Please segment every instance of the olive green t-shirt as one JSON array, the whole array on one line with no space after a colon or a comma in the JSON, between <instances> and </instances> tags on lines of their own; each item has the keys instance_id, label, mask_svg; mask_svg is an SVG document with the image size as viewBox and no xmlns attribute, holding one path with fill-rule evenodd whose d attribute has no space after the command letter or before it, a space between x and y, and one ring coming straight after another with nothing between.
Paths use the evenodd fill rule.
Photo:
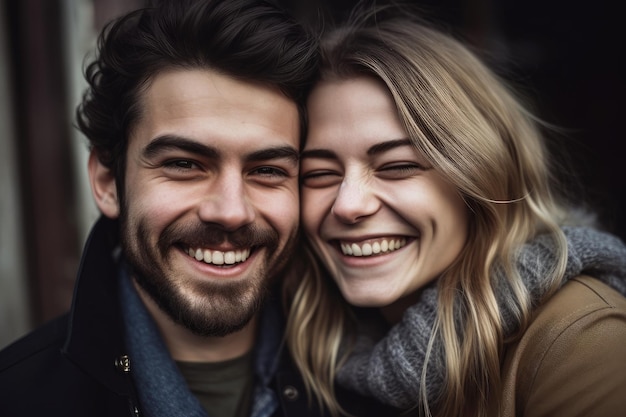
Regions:
<instances>
[{"instance_id":1,"label":"olive green t-shirt","mask_svg":"<svg viewBox=\"0 0 626 417\"><path fill-rule=\"evenodd\" d=\"M252 354L248 353L243 356L222 362L212 363L184 362L176 362L191 391L198 399L210 417L249 417L253 387Z\"/></svg>"}]
</instances>

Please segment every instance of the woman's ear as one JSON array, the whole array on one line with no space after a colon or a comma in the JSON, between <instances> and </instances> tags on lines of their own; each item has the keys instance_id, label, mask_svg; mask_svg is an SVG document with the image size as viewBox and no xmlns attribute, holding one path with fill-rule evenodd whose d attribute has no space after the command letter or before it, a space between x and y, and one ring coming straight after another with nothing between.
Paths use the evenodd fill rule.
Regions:
<instances>
[{"instance_id":1,"label":"woman's ear","mask_svg":"<svg viewBox=\"0 0 626 417\"><path fill-rule=\"evenodd\" d=\"M115 177L111 169L102 164L95 151L91 151L88 162L88 170L91 188L95 201L102 214L112 219L118 218L120 211L116 184Z\"/></svg>"}]
</instances>

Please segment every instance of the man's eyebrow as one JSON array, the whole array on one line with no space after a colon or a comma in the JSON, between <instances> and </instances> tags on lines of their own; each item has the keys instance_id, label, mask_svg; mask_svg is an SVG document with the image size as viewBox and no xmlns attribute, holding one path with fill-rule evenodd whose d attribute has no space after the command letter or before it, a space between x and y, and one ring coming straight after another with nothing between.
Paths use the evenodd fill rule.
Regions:
<instances>
[{"instance_id":1,"label":"man's eyebrow","mask_svg":"<svg viewBox=\"0 0 626 417\"><path fill-rule=\"evenodd\" d=\"M221 155L216 148L199 143L198 142L184 137L173 135L162 135L153 139L144 149L142 153L144 157L149 159L157 156L164 151L173 150L180 150L200 155L209 158L217 158Z\"/></svg>"},{"instance_id":2,"label":"man's eyebrow","mask_svg":"<svg viewBox=\"0 0 626 417\"><path fill-rule=\"evenodd\" d=\"M278 146L259 150L252 152L245 157L246 161L251 162L256 162L279 159L287 159L296 164L298 163L298 152L295 147L287 146Z\"/></svg>"},{"instance_id":3,"label":"man's eyebrow","mask_svg":"<svg viewBox=\"0 0 626 417\"><path fill-rule=\"evenodd\" d=\"M196 141L180 136L167 134L159 136L153 139L143 150L143 156L148 159L156 157L162 152L170 150L180 150L198 155L206 158L215 159L220 158L221 154L218 148L200 143ZM277 146L251 152L245 156L245 160L249 162L256 162L277 159L286 159L291 160L296 165L298 161L298 152L294 147L286 146Z\"/></svg>"},{"instance_id":4,"label":"man's eyebrow","mask_svg":"<svg viewBox=\"0 0 626 417\"><path fill-rule=\"evenodd\" d=\"M411 146L412 142L407 138L402 138L404 139L399 139L382 142L374 145L370 147L367 151L367 155L371 156L385 152L398 147L407 146Z\"/></svg>"},{"instance_id":5,"label":"man's eyebrow","mask_svg":"<svg viewBox=\"0 0 626 417\"><path fill-rule=\"evenodd\" d=\"M333 151L325 149L310 149L302 151L300 155L300 159L312 158L329 159L338 159L337 154Z\"/></svg>"}]
</instances>

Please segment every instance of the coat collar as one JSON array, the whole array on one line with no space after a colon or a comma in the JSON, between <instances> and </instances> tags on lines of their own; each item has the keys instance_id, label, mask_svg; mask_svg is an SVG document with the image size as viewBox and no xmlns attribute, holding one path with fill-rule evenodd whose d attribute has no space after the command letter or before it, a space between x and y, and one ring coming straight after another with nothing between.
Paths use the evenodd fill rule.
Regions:
<instances>
[{"instance_id":1,"label":"coat collar","mask_svg":"<svg viewBox=\"0 0 626 417\"><path fill-rule=\"evenodd\" d=\"M119 222L102 216L95 224L87 240L81 260L70 313L68 334L63 349L65 355L79 367L113 391L121 395L132 395L133 389L129 372L124 366L124 358L128 358L129 353L125 334L118 281L120 252L119 243ZM277 368L282 348L281 344L284 318L280 310L276 291L272 291L264 308L257 335L257 343L255 347L255 372L259 381L256 394L258 403L263 404L263 408L273 410L276 405L275 396L269 386ZM264 415L264 411L257 414Z\"/></svg>"},{"instance_id":2,"label":"coat collar","mask_svg":"<svg viewBox=\"0 0 626 417\"><path fill-rule=\"evenodd\" d=\"M118 222L102 216L94 226L87 240L81 260L70 313L68 334L62 352L79 367L113 391L121 395L130 395L131 389L130 379L124 369L123 360L126 350L124 342L124 332L119 301L117 279L118 229Z\"/></svg>"}]
</instances>

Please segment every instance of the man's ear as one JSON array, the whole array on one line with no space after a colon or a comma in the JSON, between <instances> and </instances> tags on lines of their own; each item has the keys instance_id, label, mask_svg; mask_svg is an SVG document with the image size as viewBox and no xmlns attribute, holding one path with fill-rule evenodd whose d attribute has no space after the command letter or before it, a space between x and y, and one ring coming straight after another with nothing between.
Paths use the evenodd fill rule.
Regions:
<instances>
[{"instance_id":1,"label":"man's ear","mask_svg":"<svg viewBox=\"0 0 626 417\"><path fill-rule=\"evenodd\" d=\"M96 204L102 213L113 220L119 216L120 210L116 184L115 177L111 169L102 164L95 151L91 151L88 162L88 170L91 188Z\"/></svg>"}]
</instances>

